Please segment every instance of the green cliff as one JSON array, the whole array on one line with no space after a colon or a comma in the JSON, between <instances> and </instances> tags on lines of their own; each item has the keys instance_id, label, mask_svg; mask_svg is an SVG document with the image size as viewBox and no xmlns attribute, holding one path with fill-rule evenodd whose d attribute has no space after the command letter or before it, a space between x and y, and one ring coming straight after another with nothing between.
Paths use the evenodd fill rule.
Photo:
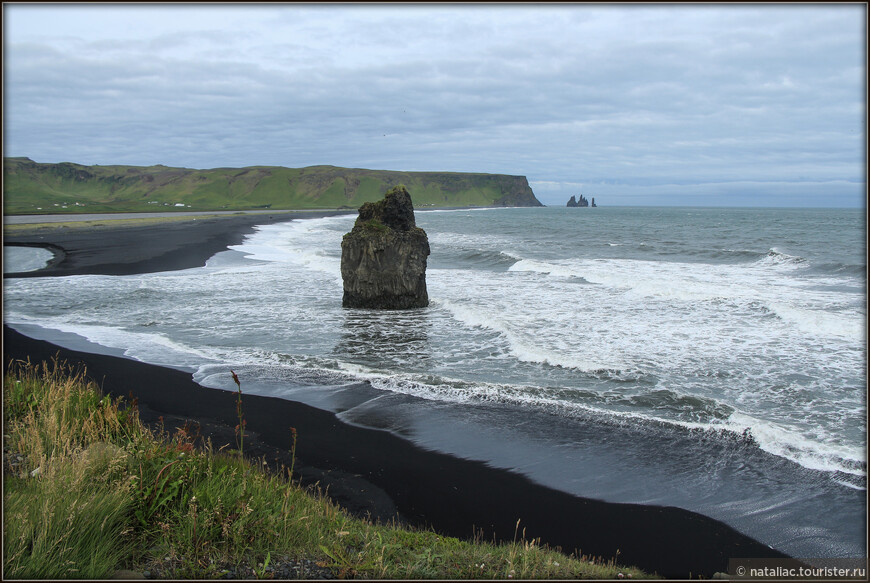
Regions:
<instances>
[{"instance_id":1,"label":"green cliff","mask_svg":"<svg viewBox=\"0 0 870 583\"><path fill-rule=\"evenodd\" d=\"M161 166L87 166L71 163L38 163L26 158L4 158L4 213L9 214L136 212L179 210L213 211L218 210L335 208L347 207L356 208L365 203L381 199L388 190L397 184L405 184L417 207L512 206L543 206L535 197L525 177L493 174L434 172L407 172L343 168L331 166L296 168L261 166L202 170Z\"/></svg>"}]
</instances>

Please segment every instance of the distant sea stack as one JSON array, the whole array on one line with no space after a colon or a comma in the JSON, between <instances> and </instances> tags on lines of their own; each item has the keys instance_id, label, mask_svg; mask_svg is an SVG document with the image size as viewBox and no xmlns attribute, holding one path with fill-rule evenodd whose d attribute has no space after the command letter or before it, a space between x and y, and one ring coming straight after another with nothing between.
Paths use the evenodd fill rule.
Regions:
<instances>
[{"instance_id":1,"label":"distant sea stack","mask_svg":"<svg viewBox=\"0 0 870 583\"><path fill-rule=\"evenodd\" d=\"M590 207L590 201L581 194L578 202L573 194L566 205L568 207ZM594 196L591 201L591 207L596 207Z\"/></svg>"},{"instance_id":2,"label":"distant sea stack","mask_svg":"<svg viewBox=\"0 0 870 583\"><path fill-rule=\"evenodd\" d=\"M409 193L402 184L387 192L381 201L364 203L359 209L359 215L351 231L344 235L342 242L341 270L344 290L342 306L352 308L391 309L405 309L427 307L429 303L425 277L426 264L430 251L427 235L423 229L416 226L412 201Z\"/></svg>"}]
</instances>

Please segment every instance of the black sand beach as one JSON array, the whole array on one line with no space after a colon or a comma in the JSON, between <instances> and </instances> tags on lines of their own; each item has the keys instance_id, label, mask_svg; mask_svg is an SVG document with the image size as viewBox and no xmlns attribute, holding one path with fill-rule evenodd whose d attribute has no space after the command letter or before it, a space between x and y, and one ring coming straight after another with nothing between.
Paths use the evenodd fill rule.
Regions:
<instances>
[{"instance_id":1,"label":"black sand beach","mask_svg":"<svg viewBox=\"0 0 870 583\"><path fill-rule=\"evenodd\" d=\"M727 569L729 558L783 557L779 553L712 519L677 508L607 503L580 498L535 484L523 476L475 462L424 450L387 432L356 427L341 422L333 414L296 402L245 394L244 409L250 435L245 442L245 452L277 464L289 465L290 427L296 427L299 436L295 474L306 484L320 483L335 501L354 513L388 521L392 517L465 539L482 529L485 539L513 540L518 519L527 536L564 550L607 559L618 556L618 561L672 578L707 577ZM63 259L48 268L27 276L93 273L116 275L202 266L209 257L242 239L255 225L300 218L285 214L273 216L247 216L119 229L106 228L43 233L38 241L23 237L7 238L6 243L53 245L63 250ZM73 351L22 335L4 325L4 361L29 358L33 363L54 357L87 366L88 375L98 381L109 394L137 397L143 421L154 424L161 415L168 431L191 420L217 447L234 441L235 393L204 388L193 382L190 374L122 358ZM643 475L631 475L625 479L642 481Z\"/></svg>"},{"instance_id":2,"label":"black sand beach","mask_svg":"<svg viewBox=\"0 0 870 583\"><path fill-rule=\"evenodd\" d=\"M245 235L252 233L255 226L304 218L314 218L347 213L347 211L299 211L262 214L211 216L141 225L123 225L109 221L100 226L84 228L71 228L55 227L4 237L4 245L42 247L55 252L55 259L44 269L34 272L11 274L5 276L26 277L59 276L88 274L119 275L175 270L203 266L208 258L232 245L241 243ZM74 214L69 220L76 221Z\"/></svg>"}]
</instances>

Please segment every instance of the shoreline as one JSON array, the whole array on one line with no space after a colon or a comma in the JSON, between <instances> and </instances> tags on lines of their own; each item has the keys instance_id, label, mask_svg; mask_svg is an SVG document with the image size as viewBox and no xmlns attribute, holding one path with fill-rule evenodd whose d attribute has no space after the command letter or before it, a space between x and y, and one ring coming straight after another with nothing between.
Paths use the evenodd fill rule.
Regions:
<instances>
[{"instance_id":1,"label":"shoreline","mask_svg":"<svg viewBox=\"0 0 870 583\"><path fill-rule=\"evenodd\" d=\"M276 465L289 466L289 427L296 427L299 433L295 475L305 484L319 484L339 504L352 513L385 521L395 518L467 540L482 529L484 539L513 540L518 519L528 539L538 538L550 546L608 560L617 555L619 562L672 578L709 577L728 568L728 558L785 556L713 519L678 508L608 503L578 497L539 485L516 473L420 448L390 433L342 423L334 414L292 401L245 394L244 409L250 434L246 434L246 453ZM259 224L317 216L307 212L301 217L288 215L221 218L218 222L199 221L138 227L85 229L74 233L61 230L44 235L40 243L60 246L67 254L57 265L22 276L65 275L76 273L128 274L201 266L214 254L240 241ZM59 355L61 360L86 364L89 375L114 396L136 396L143 421L154 425L161 416L168 431L190 420L199 424L202 435L211 437L216 448L234 441L236 393L206 388L195 383L189 373L113 356L74 351L22 335L4 325L4 360L28 358L35 362ZM138 255L128 256L135 244ZM346 213L334 210L321 216Z\"/></svg>"},{"instance_id":2,"label":"shoreline","mask_svg":"<svg viewBox=\"0 0 870 583\"><path fill-rule=\"evenodd\" d=\"M264 458L274 467L289 466L289 427L296 427L299 435L295 473L305 485L319 484L335 502L354 514L388 522L398 514L399 521L430 528L447 535L467 539L482 530L484 539L513 540L517 519L529 538L538 538L550 546L608 560L618 555L619 562L672 578L710 577L716 572L726 572L729 558L781 558L785 556L717 521L679 508L609 503L581 498L533 483L525 477L481 463L425 450L384 431L348 425L331 413L304 404L272 397L244 394L243 405L249 431L246 435L246 456ZM31 339L4 325L4 365L11 359L50 360L55 357L73 364L81 363L108 395L138 398L141 420L153 427L161 416L169 433L191 421L199 424L202 437L210 437L216 448L235 442L236 393L199 386L188 373L119 357L72 351L44 341Z\"/></svg>"},{"instance_id":3,"label":"shoreline","mask_svg":"<svg viewBox=\"0 0 870 583\"><path fill-rule=\"evenodd\" d=\"M309 218L319 218L348 214L352 211L336 210L332 211L299 211L259 214L174 218L168 220L141 224L119 220L73 228L43 224L38 228L17 234L3 235L4 246L25 246L46 248L57 255L45 268L32 271L3 274L6 278L23 277L47 277L71 275L128 275L185 269L204 266L207 260L215 254L242 242L245 236L253 232L256 226Z\"/></svg>"}]
</instances>

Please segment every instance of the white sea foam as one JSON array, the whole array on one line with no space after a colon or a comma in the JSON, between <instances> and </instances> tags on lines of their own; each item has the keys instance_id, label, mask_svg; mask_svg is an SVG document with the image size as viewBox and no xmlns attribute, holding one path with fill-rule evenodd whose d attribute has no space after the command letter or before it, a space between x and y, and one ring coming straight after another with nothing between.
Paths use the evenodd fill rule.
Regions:
<instances>
[{"instance_id":1,"label":"white sea foam","mask_svg":"<svg viewBox=\"0 0 870 583\"><path fill-rule=\"evenodd\" d=\"M204 360L213 360L217 355L210 351L196 348L174 340L161 333L150 333L132 332L116 327L71 323L62 319L33 319L25 317L14 317L10 323L36 325L49 330L53 330L78 336L93 344L122 351L125 356L143 362L173 367L194 368Z\"/></svg>"},{"instance_id":2,"label":"white sea foam","mask_svg":"<svg viewBox=\"0 0 870 583\"><path fill-rule=\"evenodd\" d=\"M601 361L592 361L579 350L569 351L570 346L562 346L563 350L555 349L541 342L542 337L523 330L524 322L520 321L513 325L505 319L505 313L497 309L488 309L479 305L466 305L444 299L433 300L433 305L442 307L450 312L453 317L468 326L486 329L498 333L507 344L512 355L523 362L539 363L585 371L596 371L604 369L616 369L625 368L625 363L617 360Z\"/></svg>"},{"instance_id":3,"label":"white sea foam","mask_svg":"<svg viewBox=\"0 0 870 583\"><path fill-rule=\"evenodd\" d=\"M788 429L778 424L756 418L752 416L734 412L724 427L738 434L745 428L749 429L753 437L761 448L771 454L788 459L808 468L828 472L841 472L858 476L866 476L866 451L860 448L845 446L835 446L806 438L801 432Z\"/></svg>"},{"instance_id":4,"label":"white sea foam","mask_svg":"<svg viewBox=\"0 0 870 583\"><path fill-rule=\"evenodd\" d=\"M294 264L331 274L337 273L340 261L334 250L331 251L321 243L334 238L336 231L334 227L338 225L345 226L350 220L349 216L341 216L273 224L260 227L241 244L229 248L246 254L250 260Z\"/></svg>"},{"instance_id":5,"label":"white sea foam","mask_svg":"<svg viewBox=\"0 0 870 583\"><path fill-rule=\"evenodd\" d=\"M827 336L844 338L854 342L862 343L866 341L866 316L853 310L842 313L838 313L822 309L809 309L772 301L767 304L773 312L781 319L803 332L816 336Z\"/></svg>"}]
</instances>

